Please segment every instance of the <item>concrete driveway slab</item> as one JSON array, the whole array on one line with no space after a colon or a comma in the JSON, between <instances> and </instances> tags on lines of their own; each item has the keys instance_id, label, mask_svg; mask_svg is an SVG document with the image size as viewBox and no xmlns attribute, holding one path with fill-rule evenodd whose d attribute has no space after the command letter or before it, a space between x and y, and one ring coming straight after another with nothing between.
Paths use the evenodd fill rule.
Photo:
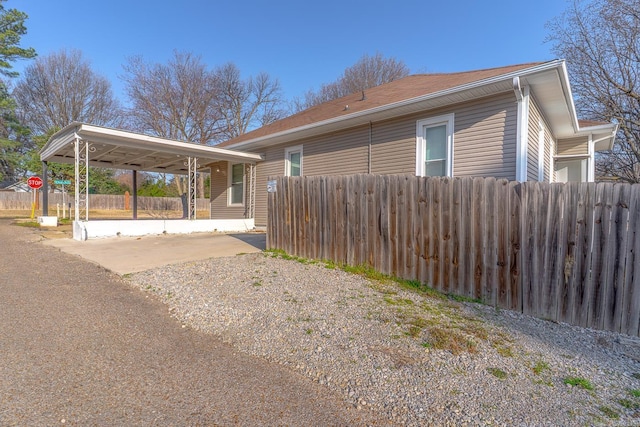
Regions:
<instances>
[{"instance_id":1,"label":"concrete driveway slab","mask_svg":"<svg viewBox=\"0 0 640 427\"><path fill-rule=\"evenodd\" d=\"M138 237L123 237L77 241L70 238L64 239L50 239L43 241L45 245L56 247L67 253L76 255L100 265L111 271L121 275L138 272L170 264L220 257L232 256L242 253L249 253L258 252L264 249L266 244L266 235L261 233L222 234L201 233L194 234L150 236Z\"/></svg>"}]
</instances>

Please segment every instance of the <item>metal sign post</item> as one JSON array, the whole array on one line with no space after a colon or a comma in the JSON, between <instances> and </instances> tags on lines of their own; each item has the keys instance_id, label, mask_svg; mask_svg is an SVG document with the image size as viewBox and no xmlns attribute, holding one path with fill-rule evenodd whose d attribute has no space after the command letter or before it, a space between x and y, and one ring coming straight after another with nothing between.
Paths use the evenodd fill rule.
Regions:
<instances>
[{"instance_id":1,"label":"metal sign post","mask_svg":"<svg viewBox=\"0 0 640 427\"><path fill-rule=\"evenodd\" d=\"M38 191L37 190L43 186L43 182L41 178L37 176L31 176L27 181L28 186L33 189L34 195L34 200L32 204L31 217L31 219L33 219L35 215L35 211L37 206L38 195Z\"/></svg>"},{"instance_id":2,"label":"metal sign post","mask_svg":"<svg viewBox=\"0 0 640 427\"><path fill-rule=\"evenodd\" d=\"M63 186L62 187L62 191L63 207L63 213L62 217L66 219L66 192L65 185L70 185L72 181L68 180L54 180L54 184Z\"/></svg>"}]
</instances>

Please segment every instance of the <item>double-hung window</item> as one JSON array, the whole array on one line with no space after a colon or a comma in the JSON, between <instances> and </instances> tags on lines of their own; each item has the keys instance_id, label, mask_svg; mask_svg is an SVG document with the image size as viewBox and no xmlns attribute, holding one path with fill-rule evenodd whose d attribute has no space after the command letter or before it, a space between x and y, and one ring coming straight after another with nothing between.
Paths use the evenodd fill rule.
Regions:
<instances>
[{"instance_id":1,"label":"double-hung window","mask_svg":"<svg viewBox=\"0 0 640 427\"><path fill-rule=\"evenodd\" d=\"M238 164L229 164L229 184L228 205L244 205L244 164L240 163Z\"/></svg>"},{"instance_id":2,"label":"double-hung window","mask_svg":"<svg viewBox=\"0 0 640 427\"><path fill-rule=\"evenodd\" d=\"M302 176L302 156L303 150L301 145L285 149L285 176Z\"/></svg>"},{"instance_id":3,"label":"double-hung window","mask_svg":"<svg viewBox=\"0 0 640 427\"><path fill-rule=\"evenodd\" d=\"M448 114L427 119L419 120L416 127L416 175L421 176L453 176L453 140L454 114Z\"/></svg>"}]
</instances>

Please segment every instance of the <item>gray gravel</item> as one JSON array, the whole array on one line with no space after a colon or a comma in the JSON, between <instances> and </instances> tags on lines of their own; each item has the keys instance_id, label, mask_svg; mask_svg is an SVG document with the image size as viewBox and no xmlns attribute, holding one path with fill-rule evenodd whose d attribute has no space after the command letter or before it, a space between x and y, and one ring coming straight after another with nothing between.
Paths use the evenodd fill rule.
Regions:
<instances>
[{"instance_id":1,"label":"gray gravel","mask_svg":"<svg viewBox=\"0 0 640 427\"><path fill-rule=\"evenodd\" d=\"M282 364L337 392L356 408L368 408L402 425L636 425L640 423L640 400L629 391L640 389L639 341L630 337L549 322L477 304L456 302L403 289L396 284L373 281L319 264L309 264L273 257L267 254L252 254L170 266L133 275L131 281L161 297L175 317L197 329L217 335L240 351ZM594 390L564 383L570 377L588 381ZM463 349L440 344L443 335L467 347Z\"/></svg>"},{"instance_id":2,"label":"gray gravel","mask_svg":"<svg viewBox=\"0 0 640 427\"><path fill-rule=\"evenodd\" d=\"M269 254L252 254L169 266L132 275L130 280L142 288L160 296L174 316L196 329L217 335L240 351L281 364L338 393L355 408L369 409L400 424L409 426L428 425L640 425L640 401L630 390L640 391L640 343L631 337L549 322L478 304L436 298L400 287L396 284L373 281L320 264L310 264L274 257ZM593 390L564 383L569 377L589 382Z\"/></svg>"}]
</instances>

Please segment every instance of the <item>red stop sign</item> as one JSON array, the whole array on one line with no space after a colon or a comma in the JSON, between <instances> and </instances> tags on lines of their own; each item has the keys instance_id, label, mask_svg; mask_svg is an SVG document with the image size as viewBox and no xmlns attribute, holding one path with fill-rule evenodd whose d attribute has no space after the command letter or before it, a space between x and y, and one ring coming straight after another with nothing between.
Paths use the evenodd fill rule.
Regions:
<instances>
[{"instance_id":1,"label":"red stop sign","mask_svg":"<svg viewBox=\"0 0 640 427\"><path fill-rule=\"evenodd\" d=\"M43 182L41 178L37 176L32 176L34 177L30 177L27 182L28 186L34 189L38 189L42 187L43 186Z\"/></svg>"}]
</instances>

